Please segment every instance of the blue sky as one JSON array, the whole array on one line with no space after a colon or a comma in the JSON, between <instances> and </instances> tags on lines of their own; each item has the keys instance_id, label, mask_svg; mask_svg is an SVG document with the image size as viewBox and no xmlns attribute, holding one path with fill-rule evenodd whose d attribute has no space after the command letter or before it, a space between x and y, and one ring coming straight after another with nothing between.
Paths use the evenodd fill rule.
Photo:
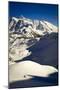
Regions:
<instances>
[{"instance_id":1,"label":"blue sky","mask_svg":"<svg viewBox=\"0 0 60 90\"><path fill-rule=\"evenodd\" d=\"M33 5L33 3L29 3L17 2L9 2L9 17L20 17L22 15L25 17L32 19L45 20L46 20L54 24L54 25L58 25L57 20L58 22L58 5L54 4L38 4L34 3Z\"/></svg>"}]
</instances>

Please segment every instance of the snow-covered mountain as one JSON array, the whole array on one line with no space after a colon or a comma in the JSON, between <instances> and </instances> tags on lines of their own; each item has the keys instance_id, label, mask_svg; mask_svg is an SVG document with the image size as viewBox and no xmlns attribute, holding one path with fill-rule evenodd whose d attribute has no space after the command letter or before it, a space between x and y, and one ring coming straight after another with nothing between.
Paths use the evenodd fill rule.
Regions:
<instances>
[{"instance_id":1,"label":"snow-covered mountain","mask_svg":"<svg viewBox=\"0 0 60 90\"><path fill-rule=\"evenodd\" d=\"M59 71L55 68L57 68L57 62L58 64L57 57L58 55L57 54L58 44L57 46L58 40L57 41L58 37L58 28L56 26L49 22L44 20L38 21L40 20L33 20L23 17L18 18L14 17L10 18L9 19L9 28L8 26L9 30L9 75L10 73L9 80L10 78L9 82L12 82L20 80L25 80L30 79L34 77L35 74L35 76L44 77L42 76L46 77L50 77L48 76L53 73L57 73ZM33 70L32 68L33 66ZM42 64L44 65L41 65Z\"/></svg>"},{"instance_id":2,"label":"snow-covered mountain","mask_svg":"<svg viewBox=\"0 0 60 90\"><path fill-rule=\"evenodd\" d=\"M19 33L20 36L20 33L23 38L24 36L27 37L33 37L42 36L48 33L57 32L58 32L58 28L54 25L49 22L43 20L41 21L37 20L33 20L33 22L31 19L23 18L25 17L19 18L12 17L9 21L9 30L11 34L12 32L16 34L17 33Z\"/></svg>"},{"instance_id":3,"label":"snow-covered mountain","mask_svg":"<svg viewBox=\"0 0 60 90\"><path fill-rule=\"evenodd\" d=\"M32 53L28 50L27 49L32 46L37 42L41 39L40 38L46 35L53 33L57 33L58 32L58 28L52 24L48 22L43 20L43 21L36 20L32 20L24 17L16 18L17 17L13 17L9 19L9 51L10 51L9 55L11 58L9 59L13 58L14 60L12 61L23 59L25 57L30 55ZM25 50L25 54L24 52Z\"/></svg>"}]
</instances>

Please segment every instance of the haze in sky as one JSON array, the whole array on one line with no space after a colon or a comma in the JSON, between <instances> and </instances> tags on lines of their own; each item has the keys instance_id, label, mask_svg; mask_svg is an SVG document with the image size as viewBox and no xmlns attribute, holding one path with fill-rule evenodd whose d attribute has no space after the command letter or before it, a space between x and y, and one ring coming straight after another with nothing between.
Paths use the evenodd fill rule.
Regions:
<instances>
[{"instance_id":1,"label":"haze in sky","mask_svg":"<svg viewBox=\"0 0 60 90\"><path fill-rule=\"evenodd\" d=\"M9 17L20 17L22 15L27 18L29 18L33 20L35 19L42 20L46 20L54 24L54 25L58 26L58 5L56 4L45 4L37 3L33 3L19 2L9 2Z\"/></svg>"}]
</instances>

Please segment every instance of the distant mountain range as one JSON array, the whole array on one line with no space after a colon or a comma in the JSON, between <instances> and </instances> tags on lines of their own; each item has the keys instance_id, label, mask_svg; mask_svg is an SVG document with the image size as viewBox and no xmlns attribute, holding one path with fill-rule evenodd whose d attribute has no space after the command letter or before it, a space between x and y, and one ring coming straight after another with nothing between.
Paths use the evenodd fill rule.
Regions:
<instances>
[{"instance_id":1,"label":"distant mountain range","mask_svg":"<svg viewBox=\"0 0 60 90\"><path fill-rule=\"evenodd\" d=\"M25 37L23 36L28 37L33 37L34 38L35 37L42 36L46 34L51 34L49 33L56 32L57 33L58 32L58 28L54 25L47 21L42 20L42 21L37 20L33 20L33 21L30 19L28 19L24 17L18 18L13 17L9 19L9 32L12 33L16 33L14 34L18 33L20 35L21 33L21 37Z\"/></svg>"}]
</instances>

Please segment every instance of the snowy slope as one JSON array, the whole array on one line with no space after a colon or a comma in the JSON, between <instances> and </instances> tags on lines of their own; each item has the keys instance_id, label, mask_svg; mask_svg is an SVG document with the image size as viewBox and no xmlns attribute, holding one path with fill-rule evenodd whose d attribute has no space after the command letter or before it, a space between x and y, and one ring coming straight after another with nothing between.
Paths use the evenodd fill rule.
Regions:
<instances>
[{"instance_id":1,"label":"snowy slope","mask_svg":"<svg viewBox=\"0 0 60 90\"><path fill-rule=\"evenodd\" d=\"M31 75L35 76L48 77L49 75L49 74L57 72L58 70L51 66L45 65L41 65L32 61L26 60L28 61L22 61L22 62L11 65L10 64L9 75L9 81L12 82L20 80L25 80L33 78Z\"/></svg>"}]
</instances>

